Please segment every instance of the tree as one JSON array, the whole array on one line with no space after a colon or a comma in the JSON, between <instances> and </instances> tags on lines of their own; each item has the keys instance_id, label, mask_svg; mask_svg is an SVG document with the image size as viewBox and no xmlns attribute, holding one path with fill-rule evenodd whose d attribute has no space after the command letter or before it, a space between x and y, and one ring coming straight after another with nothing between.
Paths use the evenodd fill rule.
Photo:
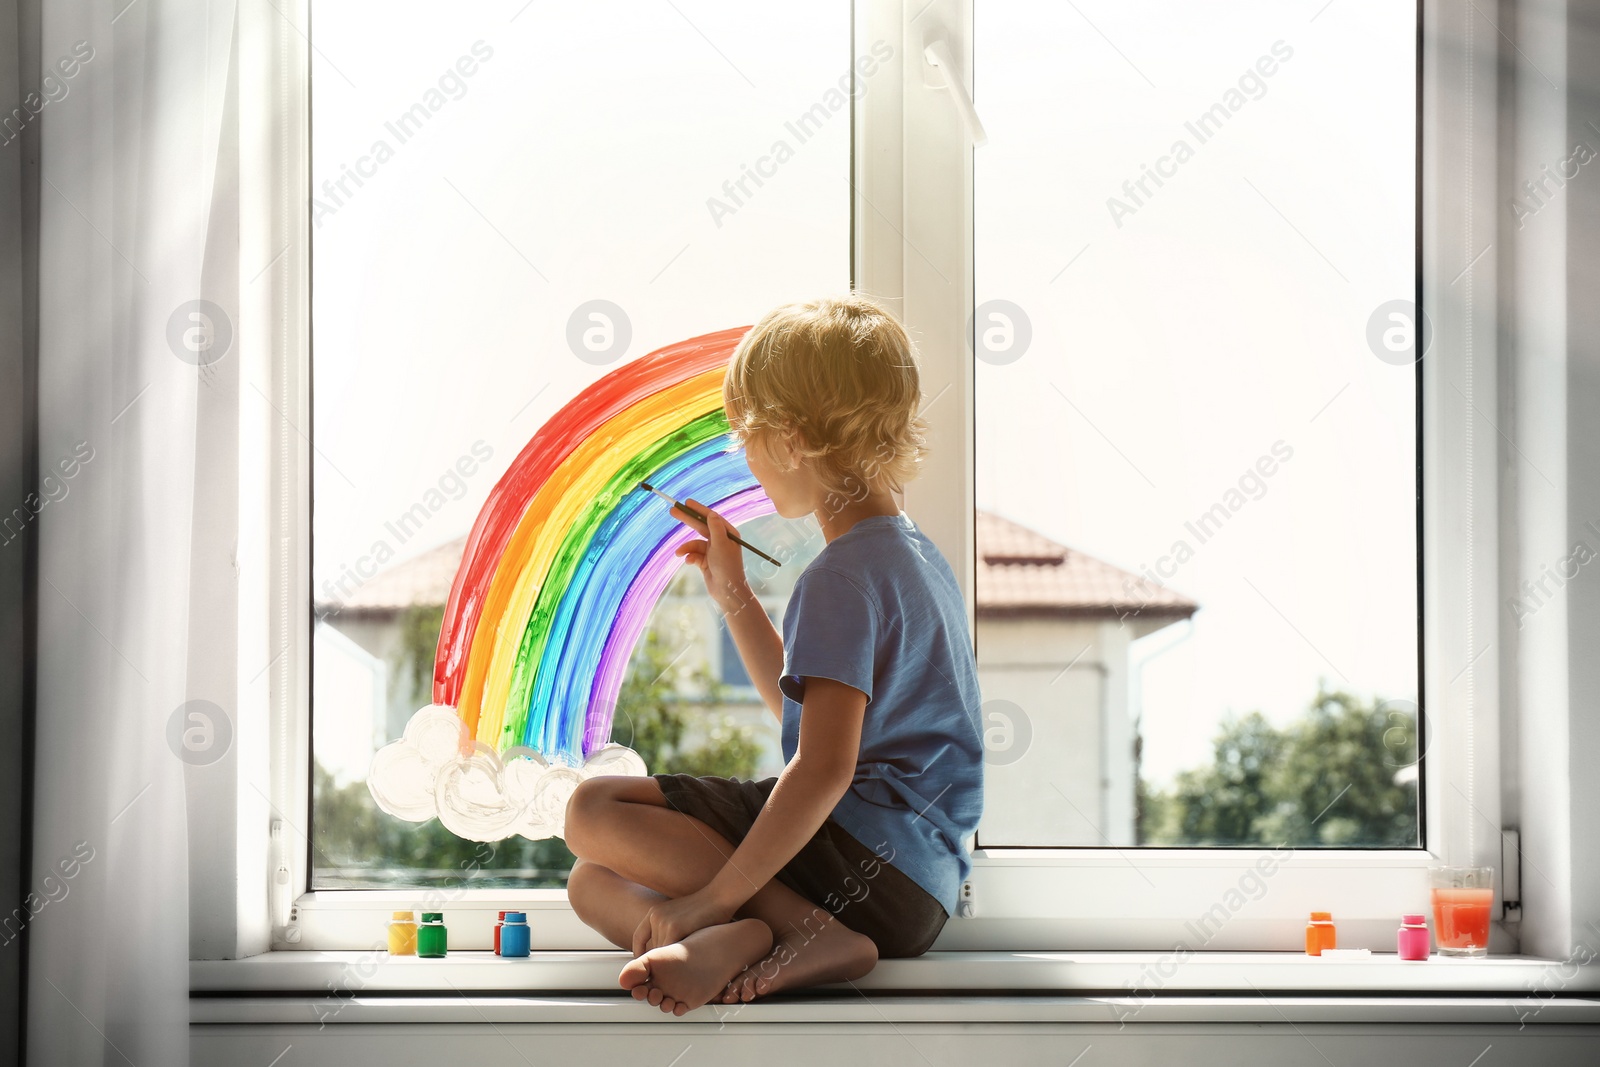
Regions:
<instances>
[{"instance_id":1,"label":"tree","mask_svg":"<svg viewBox=\"0 0 1600 1067\"><path fill-rule=\"evenodd\" d=\"M422 823L406 822L379 810L362 781L338 788L320 765L314 767L314 865L343 888L378 888L398 886L450 886L464 880L476 887L563 887L575 858L558 837L534 841L517 836L488 844L456 838L435 818ZM724 689L703 665L689 673L688 686L702 694L704 703L684 699L668 674L677 656L652 627L634 649L618 698L612 738L638 751L650 772L752 777L761 749L754 732L725 713L708 711L723 700ZM413 657L425 657L430 670L439 614L407 614L403 640ZM418 664L400 664L396 673L420 691ZM432 639L422 632L432 620Z\"/></svg>"},{"instance_id":2,"label":"tree","mask_svg":"<svg viewBox=\"0 0 1600 1067\"><path fill-rule=\"evenodd\" d=\"M444 605L411 605L401 613L398 619L400 635L398 661L390 665L394 678L404 683L408 697L420 706L421 701L431 696L436 649L443 621Z\"/></svg>"},{"instance_id":3,"label":"tree","mask_svg":"<svg viewBox=\"0 0 1600 1067\"><path fill-rule=\"evenodd\" d=\"M1202 843L1216 845L1233 845L1255 842L1255 823L1269 813L1273 798L1265 786L1270 769L1281 757L1285 738L1257 711L1240 718L1231 715L1224 720L1214 744L1214 762L1208 767L1180 772L1173 795L1158 794L1147 800L1146 807L1160 812L1159 821L1152 825L1153 835L1166 839L1144 843Z\"/></svg>"},{"instance_id":4,"label":"tree","mask_svg":"<svg viewBox=\"0 0 1600 1067\"><path fill-rule=\"evenodd\" d=\"M1282 729L1274 728L1258 711L1226 717L1215 740L1211 765L1180 772L1170 793L1139 785L1140 843L1156 845L1257 845L1403 847L1418 844L1416 779L1396 781L1398 770L1417 761L1416 717L1391 711L1382 700L1366 705L1350 693L1329 689L1321 678L1307 715Z\"/></svg>"},{"instance_id":5,"label":"tree","mask_svg":"<svg viewBox=\"0 0 1600 1067\"><path fill-rule=\"evenodd\" d=\"M754 732L725 713L696 713L696 704L685 701L676 685L661 682L676 658L665 639L654 629L648 629L630 659L629 671L620 690L612 737L638 752L652 773L686 773L691 775L751 778L761 749ZM700 690L707 707L721 704L727 689L703 666L692 675L691 688ZM686 745L685 737L692 738L697 729L703 736L696 744Z\"/></svg>"}]
</instances>

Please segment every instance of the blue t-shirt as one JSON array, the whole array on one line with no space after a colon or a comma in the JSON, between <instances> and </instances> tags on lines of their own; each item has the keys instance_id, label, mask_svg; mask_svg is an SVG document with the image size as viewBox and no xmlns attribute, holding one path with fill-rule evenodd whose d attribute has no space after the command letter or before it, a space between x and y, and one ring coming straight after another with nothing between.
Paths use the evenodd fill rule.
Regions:
<instances>
[{"instance_id":1,"label":"blue t-shirt","mask_svg":"<svg viewBox=\"0 0 1600 1067\"><path fill-rule=\"evenodd\" d=\"M782 750L786 764L797 751L805 676L831 677L868 695L855 778L831 815L845 830L893 864L954 914L961 885L972 867L962 839L975 831L982 809L981 698L962 597L949 563L905 512L866 517L828 543L797 580L783 619L784 663L779 685L783 693Z\"/></svg>"}]
</instances>

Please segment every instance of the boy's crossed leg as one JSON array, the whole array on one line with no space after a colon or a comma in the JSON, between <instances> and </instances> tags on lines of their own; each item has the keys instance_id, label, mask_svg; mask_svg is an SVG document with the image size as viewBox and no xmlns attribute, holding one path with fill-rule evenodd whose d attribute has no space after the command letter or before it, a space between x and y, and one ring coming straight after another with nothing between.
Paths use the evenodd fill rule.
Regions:
<instances>
[{"instance_id":1,"label":"boy's crossed leg","mask_svg":"<svg viewBox=\"0 0 1600 1067\"><path fill-rule=\"evenodd\" d=\"M623 966L618 982L636 998L678 1015L722 997L731 979L768 953L774 941L770 929L760 919L745 917L696 931L677 943L653 948ZM632 930L652 905L669 898L623 878L606 867L579 858L569 879L569 896L578 915L620 947L631 947Z\"/></svg>"},{"instance_id":2,"label":"boy's crossed leg","mask_svg":"<svg viewBox=\"0 0 1600 1067\"><path fill-rule=\"evenodd\" d=\"M763 885L737 910L734 922L701 930L677 945L653 948L625 966L618 980L639 998L679 1015L713 999L732 1004L786 988L857 979L872 969L877 959L876 944L774 878ZM569 881L569 899L580 918L620 947L631 948L633 933L652 905L699 890L721 870L735 847L704 822L669 807L653 777L601 776L580 784L566 813L566 844L578 858Z\"/></svg>"}]
</instances>

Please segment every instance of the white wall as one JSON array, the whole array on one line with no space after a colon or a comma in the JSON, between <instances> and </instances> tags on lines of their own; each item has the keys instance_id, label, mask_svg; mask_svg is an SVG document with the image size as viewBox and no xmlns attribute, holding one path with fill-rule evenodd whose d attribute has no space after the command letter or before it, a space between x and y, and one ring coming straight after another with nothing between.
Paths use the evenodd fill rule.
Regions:
<instances>
[{"instance_id":1,"label":"white wall","mask_svg":"<svg viewBox=\"0 0 1600 1067\"><path fill-rule=\"evenodd\" d=\"M1539 581L1580 543L1600 551L1600 490L1600 200L1600 159L1592 159L1557 189L1548 186L1537 214L1518 221L1506 210L1494 235L1504 284L1502 346L1509 397L1495 420L1508 445L1504 455L1506 571L1502 594L1510 603L1524 580ZM1500 651L1514 725L1509 728L1508 822L1522 831L1522 949L1530 954L1593 959L1600 950L1600 855L1594 829L1600 822L1600 691L1600 579L1595 562L1580 567L1533 618L1507 624L1508 644ZM1532 0L1500 8L1501 28L1519 47L1502 55L1509 84L1502 89L1499 115L1500 201L1509 205L1527 179L1538 179L1570 157L1579 142L1600 152L1600 4L1592 0Z\"/></svg>"},{"instance_id":2,"label":"white wall","mask_svg":"<svg viewBox=\"0 0 1600 1067\"><path fill-rule=\"evenodd\" d=\"M979 830L979 844L994 846L1130 846L1135 844L1135 776L1132 727L1128 706L1128 629L1107 620L978 618L976 636L988 759L985 771L985 809Z\"/></svg>"},{"instance_id":3,"label":"white wall","mask_svg":"<svg viewBox=\"0 0 1600 1067\"><path fill-rule=\"evenodd\" d=\"M313 699L316 709L314 746L317 762L332 774L336 788L365 779L378 747L396 738L388 736L387 693L388 665L333 625L321 623L314 628L314 654L316 658Z\"/></svg>"}]
</instances>

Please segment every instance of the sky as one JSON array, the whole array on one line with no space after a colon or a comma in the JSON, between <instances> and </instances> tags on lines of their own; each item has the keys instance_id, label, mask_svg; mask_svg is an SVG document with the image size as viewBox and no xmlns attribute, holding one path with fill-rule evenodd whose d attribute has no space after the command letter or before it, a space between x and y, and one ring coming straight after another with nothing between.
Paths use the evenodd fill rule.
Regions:
<instances>
[{"instance_id":1,"label":"sky","mask_svg":"<svg viewBox=\"0 0 1600 1067\"><path fill-rule=\"evenodd\" d=\"M1409 295L1412 275L1412 43L1405 5L1371 1L1197 4L976 4L974 98L990 139L975 151L976 304L1006 300L1026 319L1030 342L1014 359L977 363L977 504L1132 572L1157 567L1182 539L1194 554L1162 579L1201 604L1192 632L1143 668L1144 772L1156 782L1205 759L1222 714L1256 708L1282 723L1305 711L1319 676L1365 697L1416 697L1413 370L1375 357L1366 335L1378 306ZM688 336L751 323L773 304L848 288L849 116L841 108L803 139L789 125L832 90L851 63L848 4L831 0L796 9L695 1L610 4L603 23L580 5L389 5L381 21L348 0L313 2L315 585L355 582L379 555L402 559L467 532L493 481L549 415L619 362ZM628 347L578 354L569 340L574 313L599 299L621 308ZM1219 503L1243 502L1203 545L1185 525ZM1204 141L1185 126L1219 103L1236 105ZM387 525L420 503L430 515L403 538ZM1134 198L1123 190L1150 166L1169 175ZM1291 454L1257 482L1248 473L1276 448ZM1146 639L1159 647L1183 633L1179 627Z\"/></svg>"},{"instance_id":2,"label":"sky","mask_svg":"<svg viewBox=\"0 0 1600 1067\"><path fill-rule=\"evenodd\" d=\"M990 138L975 154L976 305L1003 299L1023 309L1033 332L1027 351L1010 363L976 363L978 504L1134 573L1168 559L1162 582L1200 603L1190 637L1180 628L1145 639L1158 648L1179 641L1143 670L1144 773L1158 781L1207 758L1220 715L1257 709L1281 724L1305 711L1320 677L1365 699L1416 699L1414 367L1377 359L1366 338L1373 310L1412 291L1414 212L1413 30L1403 3L1305 3L1070 5L977 4L975 101ZM1232 517L1203 542L1185 526L1220 502ZM1188 128L1218 102L1238 108L1202 139ZM1279 443L1293 455L1256 484L1248 472ZM1158 165L1171 175L1133 199L1122 188ZM1006 61L984 64L990 40ZM1194 555L1176 564L1180 540Z\"/></svg>"}]
</instances>

